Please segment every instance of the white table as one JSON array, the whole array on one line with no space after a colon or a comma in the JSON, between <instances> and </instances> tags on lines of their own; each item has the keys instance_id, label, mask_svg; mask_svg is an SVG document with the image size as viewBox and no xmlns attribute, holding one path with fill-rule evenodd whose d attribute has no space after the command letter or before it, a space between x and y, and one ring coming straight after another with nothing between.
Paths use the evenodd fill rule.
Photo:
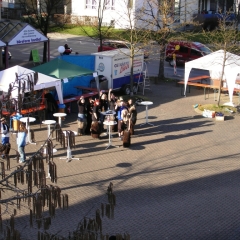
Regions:
<instances>
[{"instance_id":1,"label":"white table","mask_svg":"<svg viewBox=\"0 0 240 240\"><path fill-rule=\"evenodd\" d=\"M48 173L48 174L46 178L51 178L49 168L49 162L48 165L48 171L47 169ZM47 150L48 149L44 148L43 154L46 155L47 151ZM53 148L53 154L57 152L57 149Z\"/></svg>"},{"instance_id":2,"label":"white table","mask_svg":"<svg viewBox=\"0 0 240 240\"><path fill-rule=\"evenodd\" d=\"M58 122L61 128L61 124L62 120L61 122L62 117L64 117L68 114L64 113L54 113L53 115L54 117L58 117Z\"/></svg>"},{"instance_id":3,"label":"white table","mask_svg":"<svg viewBox=\"0 0 240 240\"><path fill-rule=\"evenodd\" d=\"M111 110L109 110L105 112L100 112L102 115L107 116L111 116L116 114L116 112ZM107 133L104 133L104 135L110 134L110 125L107 125Z\"/></svg>"},{"instance_id":4,"label":"white table","mask_svg":"<svg viewBox=\"0 0 240 240\"><path fill-rule=\"evenodd\" d=\"M66 140L68 141L67 152L67 156L66 158L62 157L59 158L62 159L66 159L66 162L69 162L73 160L81 160L78 158L74 158L72 155L72 153L69 142L69 138ZM65 136L66 138L67 136L67 131L63 131L63 132ZM76 131L72 131L76 137L77 133Z\"/></svg>"},{"instance_id":5,"label":"white table","mask_svg":"<svg viewBox=\"0 0 240 240\"><path fill-rule=\"evenodd\" d=\"M47 138L49 138L51 133L51 126L50 128L51 124L55 124L57 122L54 120L44 120L46 121L42 121L42 123L47 125L48 127L48 133Z\"/></svg>"},{"instance_id":6,"label":"white table","mask_svg":"<svg viewBox=\"0 0 240 240\"><path fill-rule=\"evenodd\" d=\"M30 126L30 124L28 123L36 121L36 118L32 117L23 117L19 119L20 121L26 123L26 128L28 132L27 141L27 143L33 144L37 144L36 143L31 141Z\"/></svg>"},{"instance_id":7,"label":"white table","mask_svg":"<svg viewBox=\"0 0 240 240\"><path fill-rule=\"evenodd\" d=\"M146 107L146 122L140 125L141 126L147 124L154 126L154 125L148 122L148 106L153 104L153 102L149 101L143 101L142 100L141 105L145 105Z\"/></svg>"},{"instance_id":8,"label":"white table","mask_svg":"<svg viewBox=\"0 0 240 240\"><path fill-rule=\"evenodd\" d=\"M114 121L115 122L111 121L108 121L110 122L106 121L104 122L103 123L103 124L109 127L109 136L109 140L108 144L106 148L107 150L110 146L115 146L113 145L112 145L111 136L111 127L110 126L116 125L118 123Z\"/></svg>"}]
</instances>

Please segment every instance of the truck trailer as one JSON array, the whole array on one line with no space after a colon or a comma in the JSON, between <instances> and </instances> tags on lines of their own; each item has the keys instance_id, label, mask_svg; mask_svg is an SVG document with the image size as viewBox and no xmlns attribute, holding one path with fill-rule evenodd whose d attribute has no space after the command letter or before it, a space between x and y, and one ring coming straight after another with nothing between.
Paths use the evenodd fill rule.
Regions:
<instances>
[{"instance_id":1,"label":"truck trailer","mask_svg":"<svg viewBox=\"0 0 240 240\"><path fill-rule=\"evenodd\" d=\"M119 49L94 53L91 55L95 55L95 71L100 75L104 76L107 80L107 85L108 89L112 88L114 90L123 90L126 95L130 94L130 84L131 68L130 49L121 48ZM142 83L142 72L144 60L144 52L138 49L134 56L133 67L133 93L137 93L138 87L138 83Z\"/></svg>"}]
</instances>

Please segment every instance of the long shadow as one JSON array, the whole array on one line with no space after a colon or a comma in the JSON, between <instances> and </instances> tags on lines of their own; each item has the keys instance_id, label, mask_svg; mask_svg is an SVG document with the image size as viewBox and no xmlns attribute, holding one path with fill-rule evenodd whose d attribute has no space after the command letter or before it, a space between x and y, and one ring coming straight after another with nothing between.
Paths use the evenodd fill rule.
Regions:
<instances>
[{"instance_id":1,"label":"long shadow","mask_svg":"<svg viewBox=\"0 0 240 240\"><path fill-rule=\"evenodd\" d=\"M100 208L101 203L106 203L106 198L104 198L104 193L109 182L113 181L117 204L115 208L114 219L110 220L103 216L103 233L113 234L128 232L132 239L171 239L169 240L182 239L217 240L235 240L239 239L239 231L240 227L239 216L240 207L239 203L240 195L239 189L240 174L239 170L233 171L167 185L160 183L150 187L138 187L133 184L126 189L122 188L117 176L112 179L109 178L93 182L86 183L86 188L82 185L75 185L71 187L61 188L65 194L69 188L76 187L75 196L68 196L70 202L72 197L78 197L79 202L75 204L71 204L67 210L56 209L55 217L52 220L49 232L57 233L61 236L67 237L69 232L75 230L79 222L83 221L84 217L93 217L97 208ZM37 230L35 220L33 228L29 228L29 221L28 216L16 217L15 218L15 227L20 230L23 239L37 239ZM150 172L138 172L130 176L121 176L120 180L126 178L132 179L140 174L148 175L155 174L160 170L154 170L154 173ZM83 192L87 190L102 192L98 197L85 198Z\"/></svg>"}]
</instances>

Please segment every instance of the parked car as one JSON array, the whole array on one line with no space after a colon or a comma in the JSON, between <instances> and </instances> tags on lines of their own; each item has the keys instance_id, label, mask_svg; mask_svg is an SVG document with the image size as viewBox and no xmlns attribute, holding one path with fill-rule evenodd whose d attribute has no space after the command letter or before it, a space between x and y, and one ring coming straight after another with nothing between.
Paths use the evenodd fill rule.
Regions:
<instances>
[{"instance_id":1,"label":"parked car","mask_svg":"<svg viewBox=\"0 0 240 240\"><path fill-rule=\"evenodd\" d=\"M169 62L170 66L173 66L173 53L177 54L176 55L176 63L177 65L184 64L184 63L201 57L211 53L212 52L207 46L203 44L198 42L178 41L171 41L173 42L169 42L166 48L165 57L165 61Z\"/></svg>"},{"instance_id":2,"label":"parked car","mask_svg":"<svg viewBox=\"0 0 240 240\"><path fill-rule=\"evenodd\" d=\"M6 49L2 48L2 60L4 64L5 62L5 50ZM8 50L8 60L10 60L12 56L10 52Z\"/></svg>"},{"instance_id":3,"label":"parked car","mask_svg":"<svg viewBox=\"0 0 240 240\"><path fill-rule=\"evenodd\" d=\"M126 48L130 49L130 43L126 41L111 40L107 40L102 43L102 51L107 51L116 49L121 48ZM144 58L148 58L149 56L149 52L145 49L143 49L144 53ZM98 46L98 52L101 52L100 46ZM136 46L139 48L141 48L141 46Z\"/></svg>"}]
</instances>

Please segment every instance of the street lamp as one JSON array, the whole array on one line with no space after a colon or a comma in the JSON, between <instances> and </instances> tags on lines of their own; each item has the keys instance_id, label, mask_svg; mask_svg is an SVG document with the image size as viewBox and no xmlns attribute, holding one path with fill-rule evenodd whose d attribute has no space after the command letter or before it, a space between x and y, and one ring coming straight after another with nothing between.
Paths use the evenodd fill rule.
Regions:
<instances>
[{"instance_id":1,"label":"street lamp","mask_svg":"<svg viewBox=\"0 0 240 240\"><path fill-rule=\"evenodd\" d=\"M65 50L65 47L63 46L59 46L58 49L58 53L59 51L60 55L64 55L63 54Z\"/></svg>"}]
</instances>

